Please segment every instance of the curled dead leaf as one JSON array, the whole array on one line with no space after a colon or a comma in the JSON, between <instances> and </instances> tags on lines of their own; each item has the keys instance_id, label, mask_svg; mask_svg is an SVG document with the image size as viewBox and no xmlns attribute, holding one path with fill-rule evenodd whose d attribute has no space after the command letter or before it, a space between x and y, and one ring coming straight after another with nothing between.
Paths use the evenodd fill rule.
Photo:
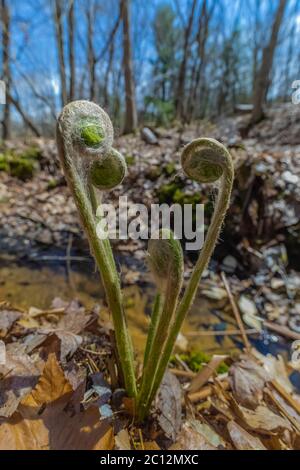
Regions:
<instances>
[{"instance_id":1,"label":"curled dead leaf","mask_svg":"<svg viewBox=\"0 0 300 470\"><path fill-rule=\"evenodd\" d=\"M261 402L263 395L263 390L268 377L264 368L258 365L254 360L247 356L243 356L240 361L232 365L229 371L229 375L231 380L231 385L233 393L238 403L250 408L254 408Z\"/></svg>"}]
</instances>

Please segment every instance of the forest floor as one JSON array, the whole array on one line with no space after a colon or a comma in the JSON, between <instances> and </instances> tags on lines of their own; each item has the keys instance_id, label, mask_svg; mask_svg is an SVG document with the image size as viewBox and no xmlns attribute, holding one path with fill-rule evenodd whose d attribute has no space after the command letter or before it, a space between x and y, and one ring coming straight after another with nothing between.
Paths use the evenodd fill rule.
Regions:
<instances>
[{"instance_id":1,"label":"forest floor","mask_svg":"<svg viewBox=\"0 0 300 470\"><path fill-rule=\"evenodd\" d=\"M116 137L115 147L125 155L128 166L128 174L122 186L109 194L109 202L116 202L119 196L126 195L129 202L149 204L155 202L206 203L208 219L211 211L211 188L204 185L200 188L185 180L179 165L180 152L184 144L199 136L215 137L229 147L235 161L236 175L231 206L219 245L199 289L199 297L214 304L211 309L219 320L199 326L200 320L189 323L188 334L182 334L150 419L141 427L132 423L132 402L123 394L110 319L104 304L90 308L76 301L55 299L39 308L27 301L26 308L14 301L14 296L6 297L8 279L5 275L8 265L28 266L38 269L44 266L66 265L68 271L93 268L88 246L81 230L74 205L60 170L54 142L41 139L24 143L11 141L0 156L0 190L0 380L0 448L36 448L203 449L300 448L300 399L295 387L299 386L298 366L290 359L300 337L300 212L299 109L295 106L283 105L270 110L268 118L256 127L245 140L239 136L244 117L227 118L215 124L203 122L180 128L143 130L141 135ZM113 243L122 274L122 282L125 287L139 285L142 292L152 285L145 263L146 244L142 241L122 240ZM217 351L191 350L190 342L194 334L205 345L204 337L211 335L219 340L226 336L239 339L240 351L222 350L223 342ZM233 311L243 319L244 331L239 331ZM193 264L193 257L186 256L187 277ZM276 355L281 350L282 356L264 355L268 351ZM24 291L29 280L19 284ZM145 315L144 330L148 321Z\"/></svg>"}]
</instances>

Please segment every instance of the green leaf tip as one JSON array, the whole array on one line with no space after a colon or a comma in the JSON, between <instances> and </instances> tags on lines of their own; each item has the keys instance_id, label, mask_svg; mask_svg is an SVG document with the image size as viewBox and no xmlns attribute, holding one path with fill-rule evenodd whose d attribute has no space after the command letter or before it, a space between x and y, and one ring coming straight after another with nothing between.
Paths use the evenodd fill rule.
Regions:
<instances>
[{"instance_id":1,"label":"green leaf tip","mask_svg":"<svg viewBox=\"0 0 300 470\"><path fill-rule=\"evenodd\" d=\"M94 186L101 190L110 190L118 186L123 180L126 174L126 163L124 157L118 152L114 149L111 149L109 153L102 158L93 162L91 169L90 174L91 181Z\"/></svg>"},{"instance_id":2,"label":"green leaf tip","mask_svg":"<svg viewBox=\"0 0 300 470\"><path fill-rule=\"evenodd\" d=\"M88 119L80 123L80 139L84 142L86 146L90 148L95 149L99 148L105 137L104 132L102 126L98 122Z\"/></svg>"}]
</instances>

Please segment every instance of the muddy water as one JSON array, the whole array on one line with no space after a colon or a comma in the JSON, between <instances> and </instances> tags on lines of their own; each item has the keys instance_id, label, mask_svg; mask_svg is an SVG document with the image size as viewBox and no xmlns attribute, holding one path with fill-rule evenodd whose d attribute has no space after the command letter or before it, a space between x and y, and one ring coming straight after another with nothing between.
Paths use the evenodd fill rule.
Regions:
<instances>
[{"instance_id":1,"label":"muddy water","mask_svg":"<svg viewBox=\"0 0 300 470\"><path fill-rule=\"evenodd\" d=\"M0 301L8 301L14 306L26 310L32 306L42 309L49 307L56 296L68 301L77 297L87 308L91 308L96 304L102 305L104 294L97 273L87 273L76 271L72 271L67 275L65 267L57 267L53 269L46 267L38 269L26 266L19 266L14 263L0 267ZM217 304L205 299L197 299L185 323L182 331L187 341L189 349L205 351L211 353L221 352L232 353L240 347L240 338L219 337L218 341L214 336L191 336L188 334L202 331L206 331L212 327L220 329L229 328L235 328L234 321L229 320L225 325L224 320L218 316ZM129 327L132 335L135 348L138 354L142 354L148 327L152 301L155 293L153 286L146 286L142 288L135 285L124 288L124 300ZM100 311L100 315L107 321L109 313L103 305Z\"/></svg>"}]
</instances>

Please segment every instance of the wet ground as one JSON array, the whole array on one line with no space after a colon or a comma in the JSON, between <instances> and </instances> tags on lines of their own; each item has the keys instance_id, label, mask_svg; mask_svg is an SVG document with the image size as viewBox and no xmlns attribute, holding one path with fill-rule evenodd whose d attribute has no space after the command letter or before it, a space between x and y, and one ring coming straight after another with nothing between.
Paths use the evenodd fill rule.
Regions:
<instances>
[{"instance_id":1,"label":"wet ground","mask_svg":"<svg viewBox=\"0 0 300 470\"><path fill-rule=\"evenodd\" d=\"M104 294L98 274L93 268L92 262L88 258L84 261L58 262L57 257L49 255L49 259L43 263L18 263L6 260L3 254L0 258L0 301L7 301L15 307L26 310L32 307L43 309L49 308L54 298L59 297L65 300L79 299L88 308L92 308L96 305L100 305L100 316L105 320L109 320L109 315L105 305ZM198 350L209 353L233 354L242 348L243 344L240 336L235 334L229 336L224 334L225 330L238 330L232 314L227 307L227 299L219 300L213 300L202 296L201 289L182 329L183 336L179 342L180 349ZM155 288L149 281L146 271L144 277L146 282L123 287L125 307L129 326L137 355L142 355L146 337L153 298L155 294ZM270 352L274 354L285 352L287 354L288 347L285 342L280 341L276 336L263 333L262 335L254 334L249 336L251 342L264 354ZM120 266L121 273L129 269L125 264Z\"/></svg>"}]
</instances>

